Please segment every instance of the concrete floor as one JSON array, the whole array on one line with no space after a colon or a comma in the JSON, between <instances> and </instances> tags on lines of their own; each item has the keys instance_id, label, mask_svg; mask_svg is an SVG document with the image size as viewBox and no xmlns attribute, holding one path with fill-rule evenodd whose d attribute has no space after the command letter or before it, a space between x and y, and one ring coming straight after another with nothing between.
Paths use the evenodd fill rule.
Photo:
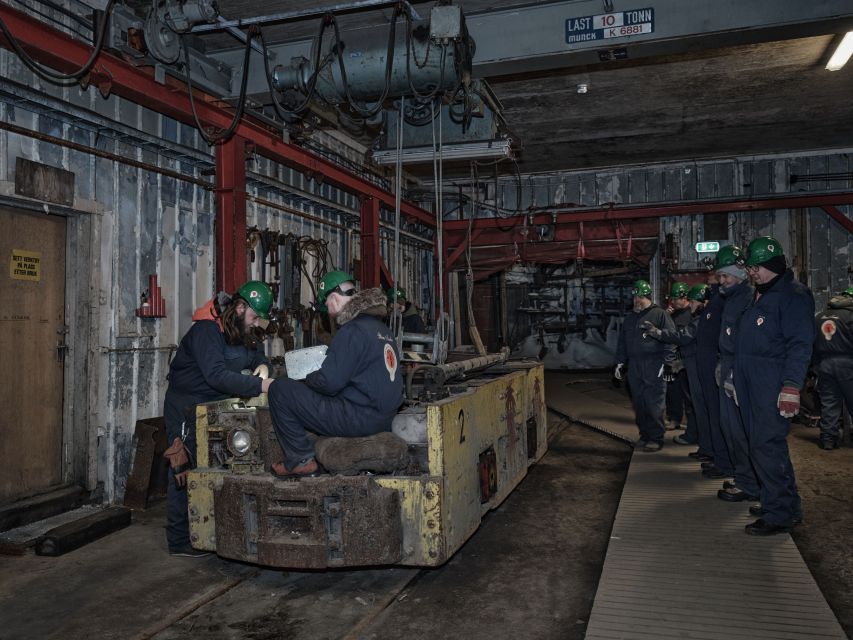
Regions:
<instances>
[{"instance_id":1,"label":"concrete floor","mask_svg":"<svg viewBox=\"0 0 853 640\"><path fill-rule=\"evenodd\" d=\"M235 563L212 556L202 559L170 558L165 548L163 505L136 515L132 526L60 558L29 556L0 558L0 639L176 639L181 638L238 639L413 638L583 638L630 452L626 445L582 427L560 424L547 455L500 508L488 516L474 537L444 567L425 571L401 568L319 572L284 572Z\"/></svg>"}]
</instances>

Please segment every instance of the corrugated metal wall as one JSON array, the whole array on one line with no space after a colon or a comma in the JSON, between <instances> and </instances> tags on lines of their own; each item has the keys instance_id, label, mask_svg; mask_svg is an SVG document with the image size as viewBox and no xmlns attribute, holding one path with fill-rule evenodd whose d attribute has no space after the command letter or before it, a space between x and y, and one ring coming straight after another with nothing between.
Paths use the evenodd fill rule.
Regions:
<instances>
[{"instance_id":1,"label":"corrugated metal wall","mask_svg":"<svg viewBox=\"0 0 853 640\"><path fill-rule=\"evenodd\" d=\"M704 162L689 162L558 174L521 176L519 197L519 179L509 177L500 179L498 190L498 206L513 210L519 202L522 209L560 205L586 207L614 204L653 204L700 201L717 198L750 198L771 195L851 189L850 173L853 169L852 150L844 149L806 154L735 158ZM786 254L806 271L809 286L813 289L818 306L824 304L830 294L850 285L853 241L847 232L819 209L763 211L728 215L728 238L706 238L742 244L759 235L773 235L783 244ZM694 250L695 242L706 240L703 233L703 215L661 219L661 238L671 232L679 242L679 269L701 269L700 256ZM802 180L809 175L847 172L848 180ZM849 217L853 217L853 207L839 207ZM486 201L494 202L494 191L490 188ZM791 175L801 176L792 184Z\"/></svg>"}]
</instances>

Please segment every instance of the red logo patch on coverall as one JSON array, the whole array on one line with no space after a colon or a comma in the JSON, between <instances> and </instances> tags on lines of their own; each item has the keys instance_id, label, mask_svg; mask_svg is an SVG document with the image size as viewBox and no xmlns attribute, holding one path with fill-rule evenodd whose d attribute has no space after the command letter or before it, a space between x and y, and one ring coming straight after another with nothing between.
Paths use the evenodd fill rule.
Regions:
<instances>
[{"instance_id":1,"label":"red logo patch on coverall","mask_svg":"<svg viewBox=\"0 0 853 640\"><path fill-rule=\"evenodd\" d=\"M837 330L836 323L832 320L825 320L821 325L821 331L824 337L828 341L830 342Z\"/></svg>"},{"instance_id":2,"label":"red logo patch on coverall","mask_svg":"<svg viewBox=\"0 0 853 640\"><path fill-rule=\"evenodd\" d=\"M389 373L390 379L393 383L398 366L396 355L391 345L387 343L384 347L384 360L386 368Z\"/></svg>"}]
</instances>

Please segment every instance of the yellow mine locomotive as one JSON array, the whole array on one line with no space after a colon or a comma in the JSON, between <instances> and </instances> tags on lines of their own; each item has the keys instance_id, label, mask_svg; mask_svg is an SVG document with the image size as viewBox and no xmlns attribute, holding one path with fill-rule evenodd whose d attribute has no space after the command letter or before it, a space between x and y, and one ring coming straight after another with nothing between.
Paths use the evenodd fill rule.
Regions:
<instances>
[{"instance_id":1,"label":"yellow mine locomotive","mask_svg":"<svg viewBox=\"0 0 853 640\"><path fill-rule=\"evenodd\" d=\"M477 529L485 512L498 506L525 476L529 466L543 456L547 447L543 365L528 361L506 361L506 354L411 369L407 382L407 403L394 420L393 432L359 439L319 439L316 458L329 469L326 458L334 459L335 447L350 447L348 460L360 460L360 464L337 469L337 473L296 480L278 479L270 473L270 465L283 458L263 396L255 401L226 400L198 406L197 421L198 466L188 475L191 545L233 559L282 568L316 568L376 565L436 566L446 562Z\"/></svg>"}]
</instances>

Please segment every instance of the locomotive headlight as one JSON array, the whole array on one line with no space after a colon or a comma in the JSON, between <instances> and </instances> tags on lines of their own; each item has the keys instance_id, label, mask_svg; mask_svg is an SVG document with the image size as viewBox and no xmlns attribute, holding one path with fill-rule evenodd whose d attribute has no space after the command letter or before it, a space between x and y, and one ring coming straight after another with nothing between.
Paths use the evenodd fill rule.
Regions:
<instances>
[{"instance_id":1,"label":"locomotive headlight","mask_svg":"<svg viewBox=\"0 0 853 640\"><path fill-rule=\"evenodd\" d=\"M239 429L234 429L229 433L228 442L228 448L235 456L242 456L249 452L252 446L252 434L245 430Z\"/></svg>"}]
</instances>

